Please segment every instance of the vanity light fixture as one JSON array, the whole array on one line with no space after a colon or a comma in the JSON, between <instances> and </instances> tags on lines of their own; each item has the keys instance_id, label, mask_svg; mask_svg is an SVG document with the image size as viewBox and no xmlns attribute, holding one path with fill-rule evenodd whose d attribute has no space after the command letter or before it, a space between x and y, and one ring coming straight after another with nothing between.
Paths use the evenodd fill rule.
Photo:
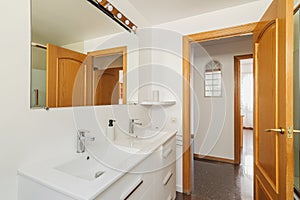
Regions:
<instances>
[{"instance_id":1,"label":"vanity light fixture","mask_svg":"<svg viewBox=\"0 0 300 200\"><path fill-rule=\"evenodd\" d=\"M107 8L111 13L113 10L113 6L112 5L108 5Z\"/></svg>"},{"instance_id":2,"label":"vanity light fixture","mask_svg":"<svg viewBox=\"0 0 300 200\"><path fill-rule=\"evenodd\" d=\"M132 22L117 9L107 0L86 0L90 3L96 7L113 20L125 29L130 32L132 32L136 33L137 27L133 22Z\"/></svg>"},{"instance_id":3,"label":"vanity light fixture","mask_svg":"<svg viewBox=\"0 0 300 200\"><path fill-rule=\"evenodd\" d=\"M123 16L121 13L118 13L117 16L120 20Z\"/></svg>"}]
</instances>

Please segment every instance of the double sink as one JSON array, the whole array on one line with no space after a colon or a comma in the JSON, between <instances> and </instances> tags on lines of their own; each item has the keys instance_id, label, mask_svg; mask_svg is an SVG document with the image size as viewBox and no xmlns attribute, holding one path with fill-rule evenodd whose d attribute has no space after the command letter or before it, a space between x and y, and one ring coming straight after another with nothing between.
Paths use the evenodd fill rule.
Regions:
<instances>
[{"instance_id":1,"label":"double sink","mask_svg":"<svg viewBox=\"0 0 300 200\"><path fill-rule=\"evenodd\" d=\"M102 177L109 168L109 166L106 166L105 163L101 162L101 159L97 160L97 156L93 155L92 152L86 152L80 156L70 161L68 161L53 168L56 170L63 173L88 181L92 181L101 177ZM132 156L141 153L146 153L148 152L142 151L144 147L146 147L155 140L156 136L158 135L158 131L149 130L145 130L142 132L140 132L130 137L120 139L113 142L113 147L118 150Z\"/></svg>"}]
</instances>

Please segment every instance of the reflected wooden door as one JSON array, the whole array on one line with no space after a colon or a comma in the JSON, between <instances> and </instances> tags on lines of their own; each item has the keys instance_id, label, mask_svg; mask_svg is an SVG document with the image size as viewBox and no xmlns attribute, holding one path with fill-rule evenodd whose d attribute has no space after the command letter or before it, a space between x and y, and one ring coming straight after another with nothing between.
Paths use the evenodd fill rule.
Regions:
<instances>
[{"instance_id":1,"label":"reflected wooden door","mask_svg":"<svg viewBox=\"0 0 300 200\"><path fill-rule=\"evenodd\" d=\"M78 106L82 106L87 104L86 100L87 76L87 69L84 63L86 55L81 53L49 44L47 46L47 78L46 107L63 107Z\"/></svg>"},{"instance_id":2,"label":"reflected wooden door","mask_svg":"<svg viewBox=\"0 0 300 200\"><path fill-rule=\"evenodd\" d=\"M119 96L119 71L124 69L122 68L124 67L120 67L116 68L109 68L104 70L100 70L98 69L94 70L94 105L107 105L118 104Z\"/></svg>"},{"instance_id":3,"label":"reflected wooden door","mask_svg":"<svg viewBox=\"0 0 300 200\"><path fill-rule=\"evenodd\" d=\"M273 199L280 200L293 200L293 140L292 135L288 133L292 130L293 124L293 26L293 1L289 0L274 0L264 15L254 32L255 52L255 120L254 148L255 150L254 169L255 200Z\"/></svg>"}]
</instances>

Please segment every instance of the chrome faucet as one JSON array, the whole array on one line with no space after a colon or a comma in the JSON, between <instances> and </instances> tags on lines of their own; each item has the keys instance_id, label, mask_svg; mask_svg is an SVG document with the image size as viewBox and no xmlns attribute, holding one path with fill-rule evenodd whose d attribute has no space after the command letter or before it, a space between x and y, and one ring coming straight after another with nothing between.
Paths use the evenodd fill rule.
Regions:
<instances>
[{"instance_id":1,"label":"chrome faucet","mask_svg":"<svg viewBox=\"0 0 300 200\"><path fill-rule=\"evenodd\" d=\"M141 123L135 122L140 119L129 119L129 132L130 134L134 134L134 126L136 125L140 125L140 126L143 124L140 122Z\"/></svg>"},{"instance_id":2,"label":"chrome faucet","mask_svg":"<svg viewBox=\"0 0 300 200\"><path fill-rule=\"evenodd\" d=\"M85 145L86 141L95 141L95 137L93 137L85 136L87 135L85 134L90 132L86 130L78 130L77 135L77 153L84 153L86 148L85 149Z\"/></svg>"}]
</instances>

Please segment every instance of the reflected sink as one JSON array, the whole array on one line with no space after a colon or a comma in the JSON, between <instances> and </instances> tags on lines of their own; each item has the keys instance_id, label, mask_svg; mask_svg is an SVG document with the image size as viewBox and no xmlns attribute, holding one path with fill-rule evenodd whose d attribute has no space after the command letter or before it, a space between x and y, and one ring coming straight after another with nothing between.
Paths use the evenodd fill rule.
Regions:
<instances>
[{"instance_id":1,"label":"reflected sink","mask_svg":"<svg viewBox=\"0 0 300 200\"><path fill-rule=\"evenodd\" d=\"M64 173L80 178L85 180L92 181L102 176L105 172L105 167L98 162L93 158L90 156L86 155L82 155L82 156L71 161L55 167L55 169Z\"/></svg>"}]
</instances>

